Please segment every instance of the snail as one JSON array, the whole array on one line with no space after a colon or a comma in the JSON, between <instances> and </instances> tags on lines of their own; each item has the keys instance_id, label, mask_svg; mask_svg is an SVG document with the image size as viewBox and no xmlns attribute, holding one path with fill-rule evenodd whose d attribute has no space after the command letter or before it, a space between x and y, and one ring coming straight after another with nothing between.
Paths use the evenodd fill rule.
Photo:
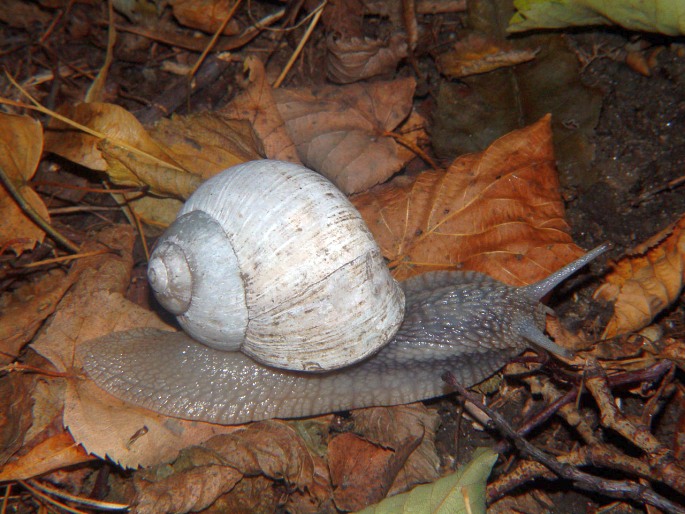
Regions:
<instances>
[{"instance_id":1,"label":"snail","mask_svg":"<svg viewBox=\"0 0 685 514\"><path fill-rule=\"evenodd\" d=\"M77 350L86 373L98 386L118 398L173 417L229 424L272 418L294 418L370 406L403 404L447 394L440 376L447 369L468 387L485 379L530 345L564 357L573 355L543 335L545 315L552 311L538 301L560 282L609 248L602 245L539 282L516 288L476 272L438 271L416 276L399 284L393 279L367 226L347 198L322 176L297 164L264 160L237 165L209 179L190 197L173 223L159 241L148 265L148 278L158 302L176 316L185 333L140 328L116 333L81 344Z\"/></svg>"}]
</instances>

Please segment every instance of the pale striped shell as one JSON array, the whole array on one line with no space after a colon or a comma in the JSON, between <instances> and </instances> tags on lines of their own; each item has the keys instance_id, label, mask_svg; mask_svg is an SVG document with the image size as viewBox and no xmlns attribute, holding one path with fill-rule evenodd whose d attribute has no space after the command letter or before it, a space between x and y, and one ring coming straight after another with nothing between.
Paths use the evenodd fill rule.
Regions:
<instances>
[{"instance_id":1,"label":"pale striped shell","mask_svg":"<svg viewBox=\"0 0 685 514\"><path fill-rule=\"evenodd\" d=\"M322 176L301 166L285 162L265 160L246 163L233 167L206 181L189 199L170 228L159 241L148 268L150 282L160 303L177 316L179 323L193 338L215 348L242 351L264 364L292 370L324 371L352 364L376 352L392 338L403 320L405 295L390 275L374 239L357 211L340 191Z\"/></svg>"}]
</instances>

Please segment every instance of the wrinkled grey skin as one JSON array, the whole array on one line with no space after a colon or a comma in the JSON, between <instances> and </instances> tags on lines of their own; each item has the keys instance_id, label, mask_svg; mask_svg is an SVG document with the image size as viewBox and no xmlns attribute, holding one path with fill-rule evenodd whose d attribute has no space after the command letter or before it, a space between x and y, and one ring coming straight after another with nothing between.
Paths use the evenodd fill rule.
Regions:
<instances>
[{"instance_id":1,"label":"wrinkled grey skin","mask_svg":"<svg viewBox=\"0 0 685 514\"><path fill-rule=\"evenodd\" d=\"M537 346L566 357L571 353L546 338L542 332L547 310L538 300L560 282L606 250L609 246L603 245L539 282L525 287L511 287L482 274L470 272L433 272L402 282L406 297L405 319L393 340L376 354L362 362L336 371L319 374L285 371L263 366L240 353L216 350L197 343L184 333L174 333L151 329L140 329L117 333L85 343L77 350L86 372L99 387L121 399L173 417L225 424L235 424L270 418L293 418L364 407L403 404L443 395L448 392L440 377L446 371L450 370L463 385L470 386L490 376L526 347Z\"/></svg>"}]
</instances>

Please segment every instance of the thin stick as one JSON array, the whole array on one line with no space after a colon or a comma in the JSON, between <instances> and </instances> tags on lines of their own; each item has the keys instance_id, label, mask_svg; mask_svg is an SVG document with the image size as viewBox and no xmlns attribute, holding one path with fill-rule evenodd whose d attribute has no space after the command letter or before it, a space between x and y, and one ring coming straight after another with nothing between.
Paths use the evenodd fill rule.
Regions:
<instances>
[{"instance_id":1,"label":"thin stick","mask_svg":"<svg viewBox=\"0 0 685 514\"><path fill-rule=\"evenodd\" d=\"M117 503L107 502L85 498L73 495L61 490L50 487L33 479L31 479L26 481L32 486L42 491L47 494L49 494L93 508L104 510L125 510L131 507L129 505Z\"/></svg>"},{"instance_id":2,"label":"thin stick","mask_svg":"<svg viewBox=\"0 0 685 514\"><path fill-rule=\"evenodd\" d=\"M32 486L26 481L19 481L20 484L25 488L32 494L37 497L50 504L53 505L59 509L75 514L88 514L83 511L70 507L53 499L49 496L36 488Z\"/></svg>"},{"instance_id":3,"label":"thin stick","mask_svg":"<svg viewBox=\"0 0 685 514\"><path fill-rule=\"evenodd\" d=\"M60 372L44 369L22 364L17 362L13 362L5 366L0 367L0 373L33 373L52 377L65 378L70 376L70 372ZM10 354L2 353L6 356Z\"/></svg>"},{"instance_id":4,"label":"thin stick","mask_svg":"<svg viewBox=\"0 0 685 514\"><path fill-rule=\"evenodd\" d=\"M188 74L188 80L190 81L204 61L209 52L213 49L218 39L223 32L229 22L233 17L242 0L236 0L233 6L219 28L217 29L195 64Z\"/></svg>"},{"instance_id":5,"label":"thin stick","mask_svg":"<svg viewBox=\"0 0 685 514\"><path fill-rule=\"evenodd\" d=\"M117 34L114 21L113 0L108 0L108 41L106 50L105 61L87 91L85 97L85 102L89 103L93 102L102 101L103 94L105 87L108 74L114 57L113 53L117 38Z\"/></svg>"},{"instance_id":6,"label":"thin stick","mask_svg":"<svg viewBox=\"0 0 685 514\"><path fill-rule=\"evenodd\" d=\"M139 233L141 242L146 259L149 263L150 257L150 253L145 234L140 217L135 211L131 205L127 205L130 212L133 217L138 233ZM125 197L126 199L126 195L121 195ZM127 202L129 201L127 198Z\"/></svg>"},{"instance_id":7,"label":"thin stick","mask_svg":"<svg viewBox=\"0 0 685 514\"><path fill-rule=\"evenodd\" d=\"M292 67L294 63L299 56L304 46L310 37L322 14L326 4L326 2L321 4L306 31L288 62L275 82L272 88L277 88L281 85L285 78L285 77Z\"/></svg>"},{"instance_id":8,"label":"thin stick","mask_svg":"<svg viewBox=\"0 0 685 514\"><path fill-rule=\"evenodd\" d=\"M406 147L413 152L428 164L433 170L438 171L440 168L431 157L416 144L403 136L403 135L390 131L387 131L382 135L391 137L402 145Z\"/></svg>"},{"instance_id":9,"label":"thin stick","mask_svg":"<svg viewBox=\"0 0 685 514\"><path fill-rule=\"evenodd\" d=\"M26 264L20 267L27 268L31 268L56 263L69 262L73 260L90 257L107 253L110 253L110 250L99 250L95 251L80 253L54 258L47 259Z\"/></svg>"},{"instance_id":10,"label":"thin stick","mask_svg":"<svg viewBox=\"0 0 685 514\"><path fill-rule=\"evenodd\" d=\"M0 166L0 180L17 203L27 216L56 242L71 252L75 253L79 252L78 246L73 243L60 233L45 220L41 216L23 197L12 181L7 175L2 166Z\"/></svg>"},{"instance_id":11,"label":"thin stick","mask_svg":"<svg viewBox=\"0 0 685 514\"><path fill-rule=\"evenodd\" d=\"M252 14L251 9L251 0L248 0L247 7L247 17L255 24L255 26L274 33L286 33L297 29L307 23L316 13L318 7L304 17L303 19L293 26L287 27L272 28L268 26L262 27L263 23L262 20L256 20ZM291 2L288 7L291 13L285 21L284 25L290 24L292 17L292 12L298 12L303 0L299 0L300 6ZM285 10L284 8L281 17L285 15ZM324 0L324 2L328 0Z\"/></svg>"},{"instance_id":12,"label":"thin stick","mask_svg":"<svg viewBox=\"0 0 685 514\"><path fill-rule=\"evenodd\" d=\"M13 483L10 483L5 486L6 487L5 494L3 498L2 507L2 509L0 509L0 514L6 514L8 502L9 501L12 484Z\"/></svg>"},{"instance_id":13,"label":"thin stick","mask_svg":"<svg viewBox=\"0 0 685 514\"><path fill-rule=\"evenodd\" d=\"M146 261L150 261L150 254L144 230L140 218L131 205L131 201L138 198L129 198L126 193L119 193L118 191L112 190L111 195L114 200L127 218L131 222L135 225L140 237L146 259ZM103 187L108 188L107 184L103 182ZM124 201L120 201L120 197L123 198Z\"/></svg>"},{"instance_id":14,"label":"thin stick","mask_svg":"<svg viewBox=\"0 0 685 514\"><path fill-rule=\"evenodd\" d=\"M119 193L134 193L139 192L144 194L146 187L132 187L115 189L111 189L90 187L45 180L32 180L31 183L34 186L46 186L87 192L101 194L111 194L112 192Z\"/></svg>"},{"instance_id":15,"label":"thin stick","mask_svg":"<svg viewBox=\"0 0 685 514\"><path fill-rule=\"evenodd\" d=\"M206 46L204 41L210 38L205 37L199 38L193 38L182 36L176 34L168 35L139 27L117 24L116 27L119 31L139 35L145 38L189 50L199 52L203 51ZM243 46L256 37L261 31L269 28L269 26L279 21L285 14L284 8L266 16L251 26L246 28L242 33L235 36L223 38L215 48L217 52L229 51Z\"/></svg>"},{"instance_id":16,"label":"thin stick","mask_svg":"<svg viewBox=\"0 0 685 514\"><path fill-rule=\"evenodd\" d=\"M86 205L76 205L78 206L62 207L49 209L49 214L52 216L59 215L70 214L78 212L88 212L117 211L120 209L116 207L98 206Z\"/></svg>"}]
</instances>

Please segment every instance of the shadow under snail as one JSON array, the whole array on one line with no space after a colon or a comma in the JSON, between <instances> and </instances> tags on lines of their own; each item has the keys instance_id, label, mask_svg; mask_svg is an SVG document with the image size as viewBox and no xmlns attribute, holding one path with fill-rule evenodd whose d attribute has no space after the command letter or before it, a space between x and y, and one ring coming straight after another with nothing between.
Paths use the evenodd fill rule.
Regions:
<instances>
[{"instance_id":1,"label":"shadow under snail","mask_svg":"<svg viewBox=\"0 0 685 514\"><path fill-rule=\"evenodd\" d=\"M572 354L543 335L547 308L538 301L556 285L609 248L602 245L539 282L524 287L512 287L477 272L438 271L416 276L399 284L391 277L381 253L360 215L343 194L317 173L292 163L264 160L237 165L206 181L187 201L177 218L158 243L147 269L154 295L164 307L175 315L186 333L143 328L116 333L84 343L77 349L86 372L100 388L123 400L174 417L232 425L261 419L301 417L362 407L403 404L440 396L448 392L440 377L448 369L467 387L484 380L530 345L567 358Z\"/></svg>"}]
</instances>

